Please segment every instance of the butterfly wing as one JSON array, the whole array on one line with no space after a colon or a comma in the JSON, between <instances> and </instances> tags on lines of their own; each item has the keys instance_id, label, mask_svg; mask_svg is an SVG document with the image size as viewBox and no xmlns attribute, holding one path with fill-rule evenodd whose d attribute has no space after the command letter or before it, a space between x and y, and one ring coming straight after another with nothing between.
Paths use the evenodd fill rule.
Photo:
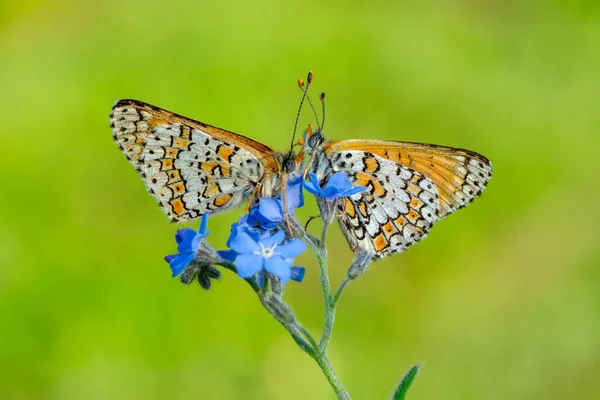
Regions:
<instances>
[{"instance_id":1,"label":"butterfly wing","mask_svg":"<svg viewBox=\"0 0 600 400\"><path fill-rule=\"evenodd\" d=\"M435 222L469 203L482 192L491 176L491 163L484 156L471 151L434 145L403 142L371 140L347 140L327 143L323 148L323 153L329 161L332 172L343 171L355 185L367 186L368 190L338 201L340 225L350 245L355 252L366 251L376 257L381 258L404 250L411 245L424 238Z\"/></svg>"},{"instance_id":2,"label":"butterfly wing","mask_svg":"<svg viewBox=\"0 0 600 400\"><path fill-rule=\"evenodd\" d=\"M158 199L160 206L173 221L187 221L198 217L206 211L217 212L236 207L248 198L259 182L268 174L274 173L279 167L273 156L274 152L271 148L243 136L193 120L136 100L119 100L114 104L110 118L114 139L121 150L140 173L151 194Z\"/></svg>"}]
</instances>

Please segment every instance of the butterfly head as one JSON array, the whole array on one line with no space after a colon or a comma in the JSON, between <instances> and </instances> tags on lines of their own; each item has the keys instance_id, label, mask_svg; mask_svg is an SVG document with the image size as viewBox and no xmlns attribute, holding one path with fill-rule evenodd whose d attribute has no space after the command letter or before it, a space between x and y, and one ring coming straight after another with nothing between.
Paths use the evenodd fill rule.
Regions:
<instances>
[{"instance_id":1,"label":"butterfly head","mask_svg":"<svg viewBox=\"0 0 600 400\"><path fill-rule=\"evenodd\" d=\"M305 139L305 147L308 151L312 152L313 151L322 145L325 139L322 130L318 129L317 130Z\"/></svg>"},{"instance_id":2,"label":"butterfly head","mask_svg":"<svg viewBox=\"0 0 600 400\"><path fill-rule=\"evenodd\" d=\"M283 155L282 162L282 171L286 174L290 174L297 170L297 166L298 168L297 156L294 151L291 151Z\"/></svg>"}]
</instances>

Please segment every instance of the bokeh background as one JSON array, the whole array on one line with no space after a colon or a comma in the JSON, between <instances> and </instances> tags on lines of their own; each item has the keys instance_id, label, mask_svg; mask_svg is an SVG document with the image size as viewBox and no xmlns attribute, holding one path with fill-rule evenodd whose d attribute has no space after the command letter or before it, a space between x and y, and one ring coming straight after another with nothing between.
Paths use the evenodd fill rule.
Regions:
<instances>
[{"instance_id":1,"label":"bokeh background","mask_svg":"<svg viewBox=\"0 0 600 400\"><path fill-rule=\"evenodd\" d=\"M136 98L245 135L282 150L288 145L300 94L295 82L310 69L315 70L314 90L327 92L327 135L335 139L374 138L426 142L473 149L492 159L495 174L481 200L437 224L428 238L407 252L378 262L367 276L351 285L343 297L330 349L332 361L354 399L384 399L411 364L424 362L409 399L600 399L600 254L599 245L600 6L594 1L474 1L340 2L292 1L222 2L114 0L102 1L4 1L0 2L0 135L3 165L0 205L0 399L331 399L331 391L317 366L297 348L284 330L264 311L245 283L229 272L208 292L173 280L162 257L175 251L174 233L178 227L169 223L112 140L107 117L116 98ZM308 270L303 284L290 283L285 295L304 324L316 334L322 328L322 300L314 258L307 253L299 260ZM334 282L341 281L352 256L335 226L329 244L334 261L330 267ZM211 218L211 243L222 248L237 212ZM315 212L313 203L300 211L302 220ZM306 111L302 126L312 120Z\"/></svg>"}]
</instances>

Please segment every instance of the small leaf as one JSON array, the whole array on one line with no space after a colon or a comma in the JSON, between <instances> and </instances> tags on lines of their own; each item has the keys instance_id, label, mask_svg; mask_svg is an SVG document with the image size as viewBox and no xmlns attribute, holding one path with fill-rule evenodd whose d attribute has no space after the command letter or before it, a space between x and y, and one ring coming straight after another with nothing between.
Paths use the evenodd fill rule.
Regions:
<instances>
[{"instance_id":1,"label":"small leaf","mask_svg":"<svg viewBox=\"0 0 600 400\"><path fill-rule=\"evenodd\" d=\"M404 377L397 388L392 397L392 400L404 400L408 391L414 380L420 368L421 364L416 364L418 365L413 366Z\"/></svg>"}]
</instances>

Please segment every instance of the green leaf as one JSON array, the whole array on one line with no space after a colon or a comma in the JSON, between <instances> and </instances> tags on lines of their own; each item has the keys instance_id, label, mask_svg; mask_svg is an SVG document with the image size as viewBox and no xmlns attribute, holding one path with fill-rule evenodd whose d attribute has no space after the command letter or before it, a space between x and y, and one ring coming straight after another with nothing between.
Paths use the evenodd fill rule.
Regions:
<instances>
[{"instance_id":1,"label":"green leaf","mask_svg":"<svg viewBox=\"0 0 600 400\"><path fill-rule=\"evenodd\" d=\"M416 364L418 365L413 366L404 377L397 388L392 397L392 400L404 400L408 391L412 384L420 368L421 364Z\"/></svg>"}]
</instances>

